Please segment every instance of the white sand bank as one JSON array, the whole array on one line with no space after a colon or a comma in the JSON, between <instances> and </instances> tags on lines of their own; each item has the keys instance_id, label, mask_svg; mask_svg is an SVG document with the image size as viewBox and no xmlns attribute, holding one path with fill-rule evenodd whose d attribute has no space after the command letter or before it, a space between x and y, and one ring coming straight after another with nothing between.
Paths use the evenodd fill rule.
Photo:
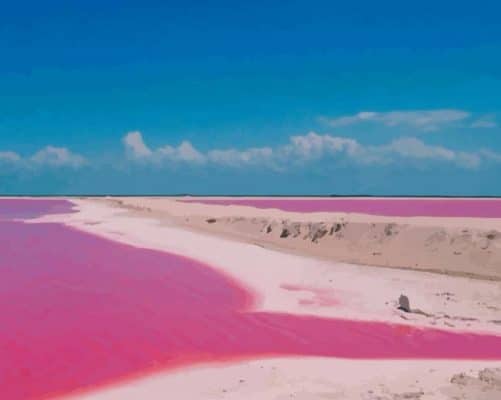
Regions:
<instances>
[{"instance_id":1,"label":"white sand bank","mask_svg":"<svg viewBox=\"0 0 501 400\"><path fill-rule=\"evenodd\" d=\"M445 400L461 399L482 400L499 400L501 393L501 363L433 361L390 361L344 360L317 358L300 359L281 359L258 360L218 366L205 366L188 369L167 374L161 374L98 392L76 397L81 400L136 400L140 399L155 400L173 399L194 400L204 399L247 400L283 400L287 399L312 400L336 399L341 400Z\"/></svg>"},{"instance_id":2,"label":"white sand bank","mask_svg":"<svg viewBox=\"0 0 501 400\"><path fill-rule=\"evenodd\" d=\"M254 292L259 300L255 307L261 310L368 320L374 320L444 328L497 333L501 334L501 283L496 281L486 281L414 271L371 267L331 262L274 251L257 245L228 240L160 223L153 218L131 218L126 210L112 207L105 203L83 200L78 200L79 213L61 216L56 215L44 217L38 221L59 221L85 231L133 245L167 251L197 259L230 276ZM400 312L396 308L396 302L401 293L410 297L411 307L423 311L426 315Z\"/></svg>"},{"instance_id":3,"label":"white sand bank","mask_svg":"<svg viewBox=\"0 0 501 400\"><path fill-rule=\"evenodd\" d=\"M184 202L177 198L154 198L131 197L95 200L118 207L129 209L134 215L151 217L192 230L250 243L295 254L313 256L321 259L376 266L381 266L429 271L486 279L501 280L501 219L491 218L402 217L376 216L371 215L323 212L307 213L288 212L275 209L263 209L238 205L227 206Z\"/></svg>"}]
</instances>

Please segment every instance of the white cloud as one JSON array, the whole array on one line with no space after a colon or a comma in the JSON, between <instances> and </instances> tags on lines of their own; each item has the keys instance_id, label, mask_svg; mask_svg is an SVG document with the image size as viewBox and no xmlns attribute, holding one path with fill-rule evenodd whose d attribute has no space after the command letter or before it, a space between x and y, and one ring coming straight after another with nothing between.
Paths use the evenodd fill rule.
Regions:
<instances>
[{"instance_id":1,"label":"white cloud","mask_svg":"<svg viewBox=\"0 0 501 400\"><path fill-rule=\"evenodd\" d=\"M166 145L160 148L152 150L146 144L143 139L141 132L137 131L126 133L122 141L126 149L126 153L132 158L138 160L149 161L159 163L166 160L174 162L203 163L206 161L206 156L201 153L188 141L183 141L179 146L175 147L170 145Z\"/></svg>"},{"instance_id":2,"label":"white cloud","mask_svg":"<svg viewBox=\"0 0 501 400\"><path fill-rule=\"evenodd\" d=\"M30 160L34 163L40 165L45 165L58 167L63 166L67 166L75 168L83 166L86 162L85 158L77 154L73 153L66 148L62 147L55 147L49 145L35 153Z\"/></svg>"},{"instance_id":3,"label":"white cloud","mask_svg":"<svg viewBox=\"0 0 501 400\"><path fill-rule=\"evenodd\" d=\"M497 153L487 149L483 149L478 152L478 153L480 157L488 161L499 162L501 162L501 153Z\"/></svg>"},{"instance_id":4,"label":"white cloud","mask_svg":"<svg viewBox=\"0 0 501 400\"><path fill-rule=\"evenodd\" d=\"M123 138L123 142L126 148L130 155L137 158L146 157L151 156L152 152L144 142L142 136L141 132L135 131L127 133L125 137Z\"/></svg>"},{"instance_id":5,"label":"white cloud","mask_svg":"<svg viewBox=\"0 0 501 400\"><path fill-rule=\"evenodd\" d=\"M455 152L449 149L439 146L433 146L427 145L419 139L413 138L401 138L392 142L388 147L389 150L403 157L414 158L420 158L424 159L428 158L449 161L453 160L455 156Z\"/></svg>"},{"instance_id":6,"label":"white cloud","mask_svg":"<svg viewBox=\"0 0 501 400\"><path fill-rule=\"evenodd\" d=\"M273 157L274 153L272 148L268 147L263 147L261 148L251 148L241 151L236 149L212 150L208 152L208 158L212 163L231 166L258 165L264 165L273 163Z\"/></svg>"},{"instance_id":7,"label":"white cloud","mask_svg":"<svg viewBox=\"0 0 501 400\"><path fill-rule=\"evenodd\" d=\"M403 158L412 159L433 160L449 162L453 162L460 166L467 168L476 168L480 163L480 159L479 155L474 153L460 152L456 151L440 146L434 146L425 144L424 142L416 138L400 138L390 143L388 147L389 152L397 155Z\"/></svg>"},{"instance_id":8,"label":"white cloud","mask_svg":"<svg viewBox=\"0 0 501 400\"><path fill-rule=\"evenodd\" d=\"M335 137L328 135L320 135L314 132L309 132L308 134L301 136L294 136L290 138L290 144L285 146L282 150L282 152L289 153L299 156L305 159L312 159L319 158L326 154L340 153L345 152L349 155L355 154L359 149L360 145L353 139L341 137Z\"/></svg>"},{"instance_id":9,"label":"white cloud","mask_svg":"<svg viewBox=\"0 0 501 400\"><path fill-rule=\"evenodd\" d=\"M159 156L168 159L172 161L180 161L198 163L204 163L206 160L206 156L201 153L188 141L183 141L178 147L174 147L167 145L157 150Z\"/></svg>"},{"instance_id":10,"label":"white cloud","mask_svg":"<svg viewBox=\"0 0 501 400\"><path fill-rule=\"evenodd\" d=\"M457 151L446 147L426 144L422 140L412 137L403 137L381 145L364 145L351 138L309 132L305 135L292 136L286 144L274 147L266 147L239 149L233 148L219 149L215 148L203 153L196 149L190 142L184 141L177 148L169 145L148 152L149 156L143 155L139 159L160 163L164 161L194 164L206 164L221 165L231 167L242 167L249 166L270 168L278 170L284 170L291 166L299 166L326 158L346 160L356 164L380 164L401 163L407 161L416 163L432 161L452 164L464 168L476 168L484 162L501 162L501 154L486 150L471 152ZM147 148L140 135L142 145ZM128 145L125 139L126 149Z\"/></svg>"},{"instance_id":11,"label":"white cloud","mask_svg":"<svg viewBox=\"0 0 501 400\"><path fill-rule=\"evenodd\" d=\"M0 151L0 162L15 163L19 162L21 159L21 157L17 153L10 151Z\"/></svg>"},{"instance_id":12,"label":"white cloud","mask_svg":"<svg viewBox=\"0 0 501 400\"><path fill-rule=\"evenodd\" d=\"M496 128L498 125L493 115L487 115L482 117L481 117L476 120L472 122L470 126L473 128Z\"/></svg>"},{"instance_id":13,"label":"white cloud","mask_svg":"<svg viewBox=\"0 0 501 400\"><path fill-rule=\"evenodd\" d=\"M388 127L405 126L414 128L425 131L435 131L446 125L457 122L463 121L472 115L468 112L463 110L451 109L440 109L436 110L420 110L379 112L365 111L352 115L343 116L335 118L321 118L323 122L332 127L343 127L364 122L370 122L382 124Z\"/></svg>"},{"instance_id":14,"label":"white cloud","mask_svg":"<svg viewBox=\"0 0 501 400\"><path fill-rule=\"evenodd\" d=\"M328 118L322 117L320 121L324 122L330 126L335 127L342 127L355 124L361 122L375 120L380 113L367 111L363 111L353 115L347 115L335 118Z\"/></svg>"},{"instance_id":15,"label":"white cloud","mask_svg":"<svg viewBox=\"0 0 501 400\"><path fill-rule=\"evenodd\" d=\"M321 135L310 131L307 135L291 137L290 143L277 149L275 153L280 161L286 164L296 161L304 162L318 160L324 157L344 157L358 164L386 164L406 160L421 161L430 160L453 163L464 168L474 168L481 164L481 156L476 153L459 152L440 146L428 145L416 138L410 137L399 138L387 144L372 146L364 145L350 138L327 135ZM492 161L495 156L491 156Z\"/></svg>"},{"instance_id":16,"label":"white cloud","mask_svg":"<svg viewBox=\"0 0 501 400\"><path fill-rule=\"evenodd\" d=\"M0 163L8 163L21 168L48 167L67 167L78 168L87 164L87 160L81 155L73 153L69 149L62 147L55 147L50 145L41 149L31 156L27 157L23 157L17 153L10 151L0 151Z\"/></svg>"}]
</instances>

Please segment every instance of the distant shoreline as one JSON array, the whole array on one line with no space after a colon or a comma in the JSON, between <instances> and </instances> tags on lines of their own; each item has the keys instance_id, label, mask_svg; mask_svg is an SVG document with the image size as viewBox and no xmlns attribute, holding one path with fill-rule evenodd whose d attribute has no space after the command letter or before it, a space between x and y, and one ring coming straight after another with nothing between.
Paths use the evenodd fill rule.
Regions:
<instances>
[{"instance_id":1,"label":"distant shoreline","mask_svg":"<svg viewBox=\"0 0 501 400\"><path fill-rule=\"evenodd\" d=\"M0 194L0 198L17 198L21 197L26 198L79 198L83 197L88 198L125 197L156 197L160 198L165 197L190 197L201 198L205 197L216 198L220 197L239 198L421 198L425 199L429 198L438 199L444 198L445 199L501 199L501 195L480 195L476 196L468 195L415 195L397 194L393 195L347 194L328 194L324 195L320 194L282 194L278 195L270 194L198 194L183 193L179 194L129 194L125 193L107 194L91 194L81 193L79 194Z\"/></svg>"}]
</instances>

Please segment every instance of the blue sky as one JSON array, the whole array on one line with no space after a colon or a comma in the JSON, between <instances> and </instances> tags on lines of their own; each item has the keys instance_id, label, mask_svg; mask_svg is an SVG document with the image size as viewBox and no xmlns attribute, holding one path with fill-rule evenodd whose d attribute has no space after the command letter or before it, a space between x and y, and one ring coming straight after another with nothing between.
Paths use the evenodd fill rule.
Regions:
<instances>
[{"instance_id":1,"label":"blue sky","mask_svg":"<svg viewBox=\"0 0 501 400\"><path fill-rule=\"evenodd\" d=\"M374 2L292 1L288 2L172 1L96 1L76 2L52 1L5 4L0 17L0 193L102 193L357 194L430 194L501 195L501 111L501 6L494 2L423 1L416 3L389 1Z\"/></svg>"}]
</instances>

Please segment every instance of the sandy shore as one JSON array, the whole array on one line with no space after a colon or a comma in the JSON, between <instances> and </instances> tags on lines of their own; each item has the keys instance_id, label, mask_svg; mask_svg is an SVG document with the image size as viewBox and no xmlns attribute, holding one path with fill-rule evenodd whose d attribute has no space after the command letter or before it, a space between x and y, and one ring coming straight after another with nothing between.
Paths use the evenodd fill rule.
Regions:
<instances>
[{"instance_id":1,"label":"sandy shore","mask_svg":"<svg viewBox=\"0 0 501 400\"><path fill-rule=\"evenodd\" d=\"M256 308L260 310L409 324L458 331L487 332L501 335L501 282L494 280L486 280L409 270L382 268L346 264L319 258L306 257L273 250L251 240L229 240L223 237L231 233L210 235L190 223L182 226L180 220L199 220L204 227L217 225L205 222L209 218L226 218L224 213L231 213L230 219L246 210L224 210L215 206L177 204L171 200L136 198L132 200L76 200L80 212L70 215L55 215L44 217L37 221L57 221L111 239L137 246L167 251L188 256L206 263L239 281L258 296ZM84 396L88 399L161 399L168 393L184 399L229 398L283 399L288 398L313 399L455 399L498 399L501 395L501 363L459 361L374 361L307 358L291 359L257 360L216 366L200 366L173 373L157 375ZM406 313L397 309L397 298L403 293L409 297L414 312ZM497 229L499 221L475 221L468 229ZM415 226L435 228L427 219L418 219ZM456 221L447 225L447 229L465 229ZM276 212L265 210L263 218L271 218ZM326 216L309 215L311 223ZM387 219L373 223L389 224ZM353 215L350 222L362 217ZM254 218L251 213L242 218ZM405 221L395 221L399 227Z\"/></svg>"},{"instance_id":2,"label":"sandy shore","mask_svg":"<svg viewBox=\"0 0 501 400\"><path fill-rule=\"evenodd\" d=\"M161 374L103 391L82 396L75 396L72 400L136 400L140 399L157 400L168 398L184 399L275 400L295 399L304 400L324 400L328 399L343 400L447 400L460 399L483 400L498 400L501 393L501 370L499 363L432 361L360 361L314 358L312 359L279 359L257 360L228 365L198 367L167 374Z\"/></svg>"},{"instance_id":3,"label":"sandy shore","mask_svg":"<svg viewBox=\"0 0 501 400\"><path fill-rule=\"evenodd\" d=\"M412 269L485 279L501 280L501 218L397 217L377 216L349 213L307 213L287 212L275 209L260 209L236 205L228 206L186 203L173 198L141 198L134 197L100 200L112 205L130 210L132 215L152 217L171 225L254 244L291 253L356 264Z\"/></svg>"}]
</instances>

